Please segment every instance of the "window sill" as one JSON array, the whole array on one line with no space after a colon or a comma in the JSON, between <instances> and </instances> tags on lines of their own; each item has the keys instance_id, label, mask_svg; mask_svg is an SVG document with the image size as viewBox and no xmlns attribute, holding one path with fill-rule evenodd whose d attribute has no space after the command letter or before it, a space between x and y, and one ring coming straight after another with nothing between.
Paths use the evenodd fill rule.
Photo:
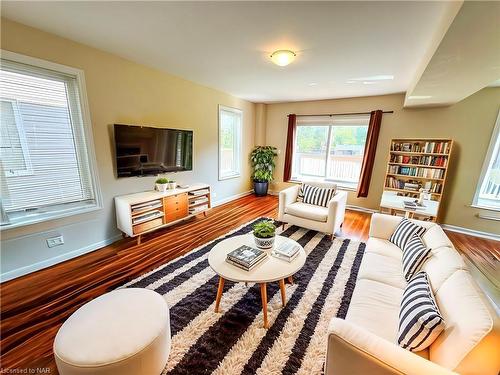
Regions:
<instances>
[{"instance_id":1,"label":"window sill","mask_svg":"<svg viewBox=\"0 0 500 375\"><path fill-rule=\"evenodd\" d=\"M54 220L90 212L98 210L102 208L99 204L95 203L90 204L80 205L77 207L69 207L64 209L42 212L27 213L24 215L16 217L10 217L8 223L2 223L0 226L0 231L4 231L25 226Z\"/></svg>"},{"instance_id":2,"label":"window sill","mask_svg":"<svg viewBox=\"0 0 500 375\"><path fill-rule=\"evenodd\" d=\"M483 206L478 204L471 204L470 207L480 209L489 211L500 212L500 207L487 206Z\"/></svg>"},{"instance_id":3,"label":"window sill","mask_svg":"<svg viewBox=\"0 0 500 375\"><path fill-rule=\"evenodd\" d=\"M318 180L317 182L329 183L336 184L338 189L340 190L347 191L355 192L357 191L357 187L350 186L346 185L344 185L341 183L335 181L325 180ZM292 179L288 181L285 182L287 182L297 184L301 184L305 181L298 180L296 179Z\"/></svg>"},{"instance_id":4,"label":"window sill","mask_svg":"<svg viewBox=\"0 0 500 375\"><path fill-rule=\"evenodd\" d=\"M233 174L225 176L219 176L219 181L221 181L237 178L241 177L241 174L239 173L235 174Z\"/></svg>"}]
</instances>

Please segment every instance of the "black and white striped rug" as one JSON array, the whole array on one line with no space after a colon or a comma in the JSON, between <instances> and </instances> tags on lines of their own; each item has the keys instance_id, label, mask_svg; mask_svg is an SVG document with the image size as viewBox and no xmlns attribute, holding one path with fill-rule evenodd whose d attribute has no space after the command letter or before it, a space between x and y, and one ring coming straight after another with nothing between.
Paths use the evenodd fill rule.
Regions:
<instances>
[{"instance_id":1,"label":"black and white striped rug","mask_svg":"<svg viewBox=\"0 0 500 375\"><path fill-rule=\"evenodd\" d=\"M249 223L192 251L184 256L164 265L159 268L128 283L124 287L140 287L152 289L163 295L170 307L172 346L165 374L297 374L323 374L328 324L333 316L345 318L348 309L365 247L364 243L338 238L332 240L322 233L293 226L288 227L278 234L294 239L302 245L308 254L306 262L302 269L294 275L294 285L286 284L287 304L282 308L278 283L270 283L267 288L269 329L263 328L259 285L236 283L226 281L220 307L221 313L215 313L214 308L218 277L208 265L207 256L212 247L225 238L250 232L253 223Z\"/></svg>"}]
</instances>

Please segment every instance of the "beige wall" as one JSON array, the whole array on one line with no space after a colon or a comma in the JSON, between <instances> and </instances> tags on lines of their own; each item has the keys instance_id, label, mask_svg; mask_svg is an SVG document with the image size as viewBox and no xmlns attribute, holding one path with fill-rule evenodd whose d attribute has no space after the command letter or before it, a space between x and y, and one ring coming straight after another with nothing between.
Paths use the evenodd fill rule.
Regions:
<instances>
[{"instance_id":1,"label":"beige wall","mask_svg":"<svg viewBox=\"0 0 500 375\"><path fill-rule=\"evenodd\" d=\"M115 123L135 124L194 129L194 168L192 172L183 172L171 176L181 183L204 182L211 184L217 201L250 190L250 169L247 156L254 144L255 131L254 118L254 104L220 92L126 60L102 51L55 36L2 18L1 31L1 49L11 51L82 69L85 75L98 167L98 171L103 196L104 208L97 212L75 216L69 218L2 232L2 273L34 264L45 265L89 250L104 244L118 234L115 223L113 197L117 195L147 190L153 187L155 177L117 179L113 164L113 156L111 126ZM218 181L218 160L217 156L218 138L218 104L239 108L243 110L243 159L242 174L240 178ZM65 235L65 245L50 249L46 247L45 238L57 233Z\"/></svg>"},{"instance_id":2,"label":"beige wall","mask_svg":"<svg viewBox=\"0 0 500 375\"><path fill-rule=\"evenodd\" d=\"M500 106L500 88L487 88L450 107L419 109L403 109L404 94L399 94L371 97L271 104L267 105L266 132L266 143L277 147L281 150L277 163L276 180L272 187L273 190L279 190L288 185L283 182L284 152L286 141L287 114L315 114L371 111L376 109L393 110L395 114L384 114L381 129L373 174L368 198L357 198L354 192L349 193L348 204L374 209L378 209L383 186L390 139L398 137L440 137L453 139L455 143L449 173L449 178L445 190L440 222L448 224L489 233L500 234L500 226L497 221L479 219L474 215L480 211L470 207L478 179Z\"/></svg>"}]
</instances>

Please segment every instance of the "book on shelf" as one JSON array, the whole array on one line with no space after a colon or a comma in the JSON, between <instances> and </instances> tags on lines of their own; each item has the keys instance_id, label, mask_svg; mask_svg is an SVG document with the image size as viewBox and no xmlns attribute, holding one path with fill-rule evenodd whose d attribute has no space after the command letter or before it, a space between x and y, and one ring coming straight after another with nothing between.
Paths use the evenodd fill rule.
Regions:
<instances>
[{"instance_id":1,"label":"book on shelf","mask_svg":"<svg viewBox=\"0 0 500 375\"><path fill-rule=\"evenodd\" d=\"M446 141L438 142L432 141L420 142L416 142L404 141L402 142L393 142L391 146L391 151L402 152L428 153L435 153L448 154L450 147L450 142Z\"/></svg>"},{"instance_id":2,"label":"book on shelf","mask_svg":"<svg viewBox=\"0 0 500 375\"><path fill-rule=\"evenodd\" d=\"M131 220L133 225L141 223L157 218L161 217L164 215L162 211L158 210L153 210L155 211L149 211L145 213L135 217Z\"/></svg>"},{"instance_id":3,"label":"book on shelf","mask_svg":"<svg viewBox=\"0 0 500 375\"><path fill-rule=\"evenodd\" d=\"M208 204L203 204L205 205L201 205L193 207L189 207L189 214L196 214L196 213L204 211L208 209Z\"/></svg>"},{"instance_id":4,"label":"book on shelf","mask_svg":"<svg viewBox=\"0 0 500 375\"><path fill-rule=\"evenodd\" d=\"M251 270L256 265L261 263L267 256L267 252L245 245L243 245L227 254L226 259L227 262L246 270Z\"/></svg>"},{"instance_id":5,"label":"book on shelf","mask_svg":"<svg viewBox=\"0 0 500 375\"><path fill-rule=\"evenodd\" d=\"M188 193L190 196L194 196L205 195L209 193L209 189L201 189L203 190L198 190L192 191Z\"/></svg>"},{"instance_id":6,"label":"book on shelf","mask_svg":"<svg viewBox=\"0 0 500 375\"><path fill-rule=\"evenodd\" d=\"M272 255L280 259L281 259L285 260L289 262L293 261L299 254L300 252L300 248L298 245L288 242L289 243L285 242L286 243L283 243L273 250Z\"/></svg>"},{"instance_id":7,"label":"book on shelf","mask_svg":"<svg viewBox=\"0 0 500 375\"><path fill-rule=\"evenodd\" d=\"M421 188L428 190L431 193L441 193L442 188L442 184L430 181L425 181L423 184L421 181L409 180L404 180L389 176L388 175L385 187L389 188L403 190L411 191L417 193L418 193Z\"/></svg>"},{"instance_id":8,"label":"book on shelf","mask_svg":"<svg viewBox=\"0 0 500 375\"><path fill-rule=\"evenodd\" d=\"M443 179L445 171L442 169L436 169L421 167L410 167L405 166L389 165L388 169L388 173L392 174L396 174L410 176L427 178L434 179Z\"/></svg>"},{"instance_id":9,"label":"book on shelf","mask_svg":"<svg viewBox=\"0 0 500 375\"><path fill-rule=\"evenodd\" d=\"M390 163L405 164L411 165L412 164L422 166L429 166L446 167L448 158L447 156L411 156L407 155L391 154L390 159Z\"/></svg>"}]
</instances>

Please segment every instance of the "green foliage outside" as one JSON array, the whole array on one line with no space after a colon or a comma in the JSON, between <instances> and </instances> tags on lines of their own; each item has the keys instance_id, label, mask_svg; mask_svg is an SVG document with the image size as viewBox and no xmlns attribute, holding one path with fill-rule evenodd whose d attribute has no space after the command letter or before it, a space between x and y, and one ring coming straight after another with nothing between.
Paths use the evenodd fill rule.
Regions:
<instances>
[{"instance_id":1,"label":"green foliage outside","mask_svg":"<svg viewBox=\"0 0 500 375\"><path fill-rule=\"evenodd\" d=\"M256 237L263 238L269 238L274 236L275 235L276 227L273 223L272 221L267 220L263 220L253 225L253 232Z\"/></svg>"},{"instance_id":2,"label":"green foliage outside","mask_svg":"<svg viewBox=\"0 0 500 375\"><path fill-rule=\"evenodd\" d=\"M297 129L297 148L298 152L325 152L328 141L328 126L299 126ZM332 142L331 149L333 150L335 147L343 145L354 145L363 146L366 140L367 130L367 126L334 126L332 129Z\"/></svg>"},{"instance_id":3,"label":"green foliage outside","mask_svg":"<svg viewBox=\"0 0 500 375\"><path fill-rule=\"evenodd\" d=\"M274 160L277 155L276 148L271 146L256 146L250 156L251 163L254 170L253 175L253 180L259 182L270 182L273 178L273 173L275 166L275 162Z\"/></svg>"}]
</instances>

